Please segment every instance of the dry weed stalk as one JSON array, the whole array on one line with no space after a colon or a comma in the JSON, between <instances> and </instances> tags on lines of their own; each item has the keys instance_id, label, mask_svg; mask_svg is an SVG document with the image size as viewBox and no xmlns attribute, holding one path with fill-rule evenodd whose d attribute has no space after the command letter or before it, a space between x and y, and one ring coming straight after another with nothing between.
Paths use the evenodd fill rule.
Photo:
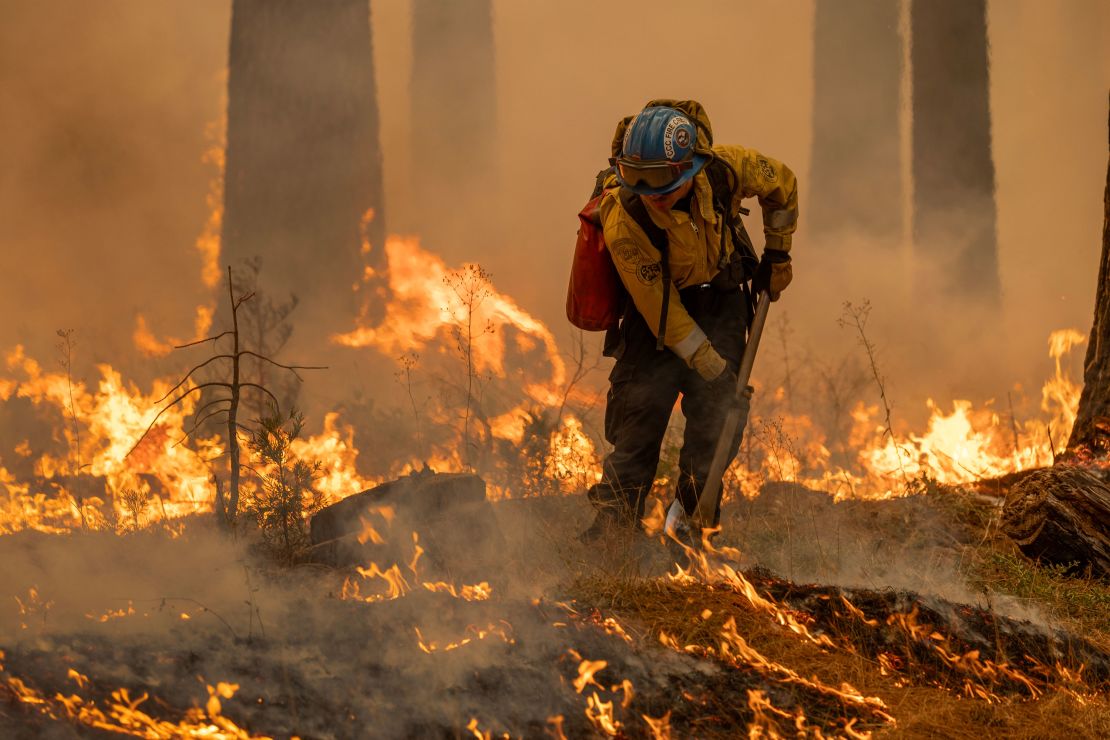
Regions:
<instances>
[{"instance_id":1,"label":"dry weed stalk","mask_svg":"<svg viewBox=\"0 0 1110 740\"><path fill-rule=\"evenodd\" d=\"M866 299L862 305L856 306L849 302L844 303L842 316L837 323L842 327L854 328L858 335L859 342L864 348L868 358L873 378L878 388L884 411L885 424L884 437L888 436L895 447L899 468L904 484L908 489L910 482L902 461L901 449L894 435L892 419L892 405L888 398L885 379L877 365L875 345L871 342L866 333L866 325L873 306Z\"/></svg>"},{"instance_id":2,"label":"dry weed stalk","mask_svg":"<svg viewBox=\"0 0 1110 740\"><path fill-rule=\"evenodd\" d=\"M492 295L490 284L491 275L478 264L468 264L463 268L449 273L443 280L459 300L465 315L451 327L456 341L456 348L466 365L466 386L463 431L463 463L472 469L470 437L470 419L475 402L474 389L480 380L475 369L474 346L476 336L493 333L494 327L490 321L476 334L475 320L476 314L484 301Z\"/></svg>"},{"instance_id":3,"label":"dry weed stalk","mask_svg":"<svg viewBox=\"0 0 1110 740\"><path fill-rule=\"evenodd\" d=\"M428 457L424 436L421 416L413 390L413 372L419 362L419 355L413 351L403 353L398 359L401 367L395 374L395 379L405 387L412 411L416 432L418 450L422 461L426 461Z\"/></svg>"},{"instance_id":4,"label":"dry weed stalk","mask_svg":"<svg viewBox=\"0 0 1110 740\"><path fill-rule=\"evenodd\" d=\"M569 355L573 368L570 378L565 385L555 422L556 430L561 424L572 390L591 373L600 367L601 355L594 349L590 349L586 340L584 330L576 329L572 335L572 350Z\"/></svg>"},{"instance_id":5,"label":"dry weed stalk","mask_svg":"<svg viewBox=\"0 0 1110 740\"><path fill-rule=\"evenodd\" d=\"M72 427L72 441L70 446L73 457L72 477L74 482L72 495L75 501L81 520L83 529L88 529L88 524L83 495L79 491L80 483L78 479L85 465L82 464L81 453L80 427L77 415L73 389L73 354L76 343L74 329L58 329L56 333L59 338L57 345L59 356L59 362L66 375L68 401L66 410L69 414Z\"/></svg>"}]
</instances>

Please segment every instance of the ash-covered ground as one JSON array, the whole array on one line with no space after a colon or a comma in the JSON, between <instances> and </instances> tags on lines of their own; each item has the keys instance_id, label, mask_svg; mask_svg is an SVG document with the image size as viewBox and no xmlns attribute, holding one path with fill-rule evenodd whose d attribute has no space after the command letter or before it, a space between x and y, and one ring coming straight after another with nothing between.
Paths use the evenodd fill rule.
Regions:
<instances>
[{"instance_id":1,"label":"ash-covered ground","mask_svg":"<svg viewBox=\"0 0 1110 740\"><path fill-rule=\"evenodd\" d=\"M164 532L47 534L25 532L0 538L5 606L0 604L0 735L7 737L96 737L125 732L141 736L246 736L321 738L404 737L729 737L755 730L814 736L899 732L899 710L888 692L917 687L968 702L1031 702L1064 684L1075 694L1107 689L1110 660L1102 648L1059 631L1033 606L996 598L987 606L970 599L957 567L966 534L945 525L949 511L928 497L842 505L803 491L776 488L726 506L719 547L740 547L675 580L673 555L655 539L590 549L574 539L591 515L581 496L502 501L493 508L505 540L472 542L466 551L432 557L437 543L421 539L422 558L396 564L401 580L380 577L394 562L358 570L276 565L257 552L249 535L234 541L200 519L188 522L177 538ZM470 557L493 563L486 585L449 581L426 564ZM843 661L865 665L856 686L844 686ZM729 576L731 567L748 568L746 576ZM410 532L382 533L409 541Z\"/></svg>"}]
</instances>

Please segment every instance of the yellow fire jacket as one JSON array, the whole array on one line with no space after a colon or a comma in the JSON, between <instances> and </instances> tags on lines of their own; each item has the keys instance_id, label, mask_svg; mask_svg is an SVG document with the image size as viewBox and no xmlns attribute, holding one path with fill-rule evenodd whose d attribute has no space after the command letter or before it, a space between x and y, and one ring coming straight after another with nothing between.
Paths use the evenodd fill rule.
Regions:
<instances>
[{"instance_id":1,"label":"yellow fire jacket","mask_svg":"<svg viewBox=\"0 0 1110 740\"><path fill-rule=\"evenodd\" d=\"M709 181L704 169L694 177L692 215L679 211L660 212L648 205L646 209L655 224L666 231L668 238L668 259L673 285L679 289L709 282L719 271L722 223L714 211ZM733 216L737 213L744 198L757 197L762 209L766 248L789 252L799 210L795 174L785 165L754 150L736 146L714 146L715 154L732 165L741 179L731 205ZM645 318L653 333L657 334L663 299L661 255L641 228L622 206L617 188L609 191L600 204L600 216L604 231L604 238L618 272L636 307ZM682 305L677 290L671 289L664 340L666 346L687 362L706 337ZM731 236L726 229L725 246L726 256L733 251Z\"/></svg>"}]
</instances>

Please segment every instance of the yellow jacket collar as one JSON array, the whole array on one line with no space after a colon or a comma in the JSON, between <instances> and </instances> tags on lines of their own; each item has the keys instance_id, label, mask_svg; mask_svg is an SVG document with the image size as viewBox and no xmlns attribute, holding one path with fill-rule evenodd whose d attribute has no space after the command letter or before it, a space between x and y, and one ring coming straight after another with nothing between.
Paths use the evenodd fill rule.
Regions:
<instances>
[{"instance_id":1,"label":"yellow jacket collar","mask_svg":"<svg viewBox=\"0 0 1110 740\"><path fill-rule=\"evenodd\" d=\"M693 190L698 212L705 224L716 224L717 217L713 206L712 193L704 168L694 178ZM673 211L661 212L649 206L646 209L652 219L660 228L667 229L686 222L689 218L683 211Z\"/></svg>"}]
</instances>

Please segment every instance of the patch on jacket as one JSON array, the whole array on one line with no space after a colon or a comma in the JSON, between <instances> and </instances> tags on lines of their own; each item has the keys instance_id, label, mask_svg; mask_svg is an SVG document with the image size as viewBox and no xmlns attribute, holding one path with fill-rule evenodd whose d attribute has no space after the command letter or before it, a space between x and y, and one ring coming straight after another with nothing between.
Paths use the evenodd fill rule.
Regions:
<instances>
[{"instance_id":1,"label":"patch on jacket","mask_svg":"<svg viewBox=\"0 0 1110 740\"><path fill-rule=\"evenodd\" d=\"M632 239L619 239L611 248L611 252L615 256L617 265L626 272L635 272L643 265L650 264L653 260L649 255L645 254Z\"/></svg>"},{"instance_id":2,"label":"patch on jacket","mask_svg":"<svg viewBox=\"0 0 1110 740\"><path fill-rule=\"evenodd\" d=\"M777 173L771 164L764 158L760 157L757 160L762 176L769 182L775 182L777 179Z\"/></svg>"},{"instance_id":3,"label":"patch on jacket","mask_svg":"<svg viewBox=\"0 0 1110 740\"><path fill-rule=\"evenodd\" d=\"M640 281L646 285L651 285L658 281L662 273L661 262L655 262L653 263L640 265L637 272L637 276Z\"/></svg>"}]
</instances>

